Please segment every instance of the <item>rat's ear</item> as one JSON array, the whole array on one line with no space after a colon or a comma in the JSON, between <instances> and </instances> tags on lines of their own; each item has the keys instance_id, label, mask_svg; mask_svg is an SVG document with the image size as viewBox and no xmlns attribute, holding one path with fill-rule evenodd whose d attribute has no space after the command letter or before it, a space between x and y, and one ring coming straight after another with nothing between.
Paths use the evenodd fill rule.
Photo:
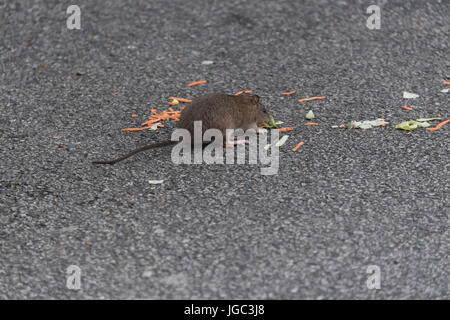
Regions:
<instances>
[{"instance_id":1,"label":"rat's ear","mask_svg":"<svg viewBox=\"0 0 450 320\"><path fill-rule=\"evenodd\" d=\"M259 103L259 99L260 99L258 95L253 95L252 97L252 101L255 105Z\"/></svg>"}]
</instances>

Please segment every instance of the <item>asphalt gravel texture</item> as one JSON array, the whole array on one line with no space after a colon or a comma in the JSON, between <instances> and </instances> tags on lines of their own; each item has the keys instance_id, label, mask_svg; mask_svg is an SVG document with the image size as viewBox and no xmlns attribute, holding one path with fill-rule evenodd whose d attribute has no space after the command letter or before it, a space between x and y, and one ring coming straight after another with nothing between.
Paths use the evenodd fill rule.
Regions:
<instances>
[{"instance_id":1,"label":"asphalt gravel texture","mask_svg":"<svg viewBox=\"0 0 450 320\"><path fill-rule=\"evenodd\" d=\"M422 117L448 117L449 95L441 91L450 72L449 51L449 1L240 1L118 1L10 1L0 2L0 299L449 299L449 125L433 133L422 128L409 132L394 129L396 123ZM150 109L167 110L170 95L191 98L213 92L235 93L240 90L253 90L276 120L284 121L283 126L294 128L286 144L280 148L279 171L274 175L261 175L261 164L174 165L169 147L145 152L113 166L94 166L90 161L115 157L146 143L168 140L176 123L168 121L158 132L121 133L122 128L139 126L150 114ZM331 128L353 120L371 120L383 117L389 125L369 130ZM67 29L68 5L77 3L81 11L81 30ZM78 291L67 288L67 267L77 265L81 271L81 286ZM380 30L367 28L367 8L374 3L380 6ZM369 265L380 267L380 289L368 289ZM318 126L305 126L305 114L312 108ZM297 103L297 99L326 95L326 100ZM420 94L418 99L403 99L402 91ZM188 88L188 82L207 79L206 84ZM306 143L296 152L290 151L300 140ZM293 96L281 96L281 91L297 90ZM148 180L164 180L163 184L151 185ZM406 104L412 111L401 109Z\"/></svg>"}]
</instances>

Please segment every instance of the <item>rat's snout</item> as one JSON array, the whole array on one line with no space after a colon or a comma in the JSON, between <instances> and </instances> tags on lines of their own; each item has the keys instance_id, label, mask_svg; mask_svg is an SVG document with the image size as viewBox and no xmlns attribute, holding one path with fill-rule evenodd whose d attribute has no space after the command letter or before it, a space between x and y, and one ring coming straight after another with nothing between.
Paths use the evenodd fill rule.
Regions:
<instances>
[{"instance_id":1,"label":"rat's snout","mask_svg":"<svg viewBox=\"0 0 450 320\"><path fill-rule=\"evenodd\" d=\"M267 114L267 111L265 107L263 105L261 109L262 112Z\"/></svg>"},{"instance_id":2,"label":"rat's snout","mask_svg":"<svg viewBox=\"0 0 450 320\"><path fill-rule=\"evenodd\" d=\"M258 106L260 110L261 111L266 114L268 114L266 109L264 105L260 103L259 102Z\"/></svg>"},{"instance_id":3,"label":"rat's snout","mask_svg":"<svg viewBox=\"0 0 450 320\"><path fill-rule=\"evenodd\" d=\"M261 107L258 117L259 118L257 122L258 123L264 122L268 122L270 119L270 117L266 110L264 106Z\"/></svg>"}]
</instances>

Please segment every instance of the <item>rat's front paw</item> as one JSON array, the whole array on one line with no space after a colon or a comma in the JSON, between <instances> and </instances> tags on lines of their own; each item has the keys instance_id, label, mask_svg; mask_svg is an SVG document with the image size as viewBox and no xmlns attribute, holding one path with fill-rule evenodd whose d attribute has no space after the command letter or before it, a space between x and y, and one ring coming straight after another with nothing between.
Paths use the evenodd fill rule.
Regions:
<instances>
[{"instance_id":1,"label":"rat's front paw","mask_svg":"<svg viewBox=\"0 0 450 320\"><path fill-rule=\"evenodd\" d=\"M257 133L262 134L267 134L268 132L268 130L264 128L257 128L256 131Z\"/></svg>"},{"instance_id":2,"label":"rat's front paw","mask_svg":"<svg viewBox=\"0 0 450 320\"><path fill-rule=\"evenodd\" d=\"M247 140L236 140L232 141L228 141L224 144L222 145L227 148L231 148L237 145L242 145L249 144L249 141Z\"/></svg>"}]
</instances>

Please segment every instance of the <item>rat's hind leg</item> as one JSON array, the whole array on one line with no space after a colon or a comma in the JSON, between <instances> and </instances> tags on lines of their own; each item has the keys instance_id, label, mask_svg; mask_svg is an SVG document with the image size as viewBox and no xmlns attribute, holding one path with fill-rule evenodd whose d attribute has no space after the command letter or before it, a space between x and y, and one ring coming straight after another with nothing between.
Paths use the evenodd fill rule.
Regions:
<instances>
[{"instance_id":1,"label":"rat's hind leg","mask_svg":"<svg viewBox=\"0 0 450 320\"><path fill-rule=\"evenodd\" d=\"M231 140L233 141L229 141L222 145L225 147L230 148L231 148L235 146L236 145L249 144L249 141L245 140Z\"/></svg>"}]
</instances>

